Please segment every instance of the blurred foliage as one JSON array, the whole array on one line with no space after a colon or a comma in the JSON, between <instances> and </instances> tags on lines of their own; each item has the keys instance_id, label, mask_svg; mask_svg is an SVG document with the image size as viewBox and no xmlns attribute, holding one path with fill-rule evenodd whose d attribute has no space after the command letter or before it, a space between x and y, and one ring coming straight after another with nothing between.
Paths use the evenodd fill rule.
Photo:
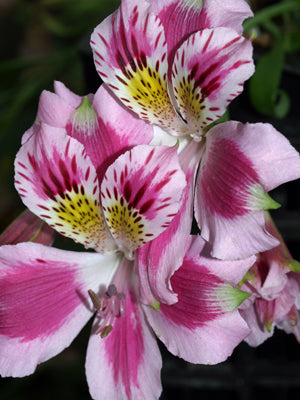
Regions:
<instances>
[{"instance_id":1,"label":"blurred foliage","mask_svg":"<svg viewBox=\"0 0 300 400\"><path fill-rule=\"evenodd\" d=\"M263 2L259 1L253 1L253 8L255 12L255 17L245 21L244 25L245 33L252 38L257 51L260 56L256 64L256 71L249 83L249 93L252 106L261 114L277 118L283 118L288 114L290 106L290 101L287 93L280 88L281 78L286 60L286 56L292 54L299 54L300 48L300 0L284 0L280 2L276 1ZM300 72L300 62L297 66ZM262 9L258 8L263 5Z\"/></svg>"}]
</instances>

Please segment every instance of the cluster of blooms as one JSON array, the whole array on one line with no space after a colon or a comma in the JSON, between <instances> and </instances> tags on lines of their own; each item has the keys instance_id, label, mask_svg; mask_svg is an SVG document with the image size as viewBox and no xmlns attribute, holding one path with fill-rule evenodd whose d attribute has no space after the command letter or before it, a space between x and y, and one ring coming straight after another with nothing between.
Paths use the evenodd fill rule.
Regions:
<instances>
[{"instance_id":1,"label":"cluster of blooms","mask_svg":"<svg viewBox=\"0 0 300 400\"><path fill-rule=\"evenodd\" d=\"M91 396L95 399L158 399L161 392L160 372L161 358L156 340L156 335L171 352L192 363L213 364L225 360L243 339L256 346L271 335L275 325L300 337L298 314L300 307L300 265L293 260L265 210L280 206L267 194L270 190L283 183L300 177L300 156L285 137L268 124L243 124L233 121L214 124L224 113L229 103L242 91L244 82L254 73L251 42L242 36L242 21L253 14L244 0L122 0L121 7L95 28L91 42L96 68L104 83L95 94L79 97L59 82L55 82L55 93L42 92L35 123L22 137L22 145L15 162L15 186L28 210L17 224L20 232L10 243L7 238L17 229L11 227L0 249L0 372L2 376L23 376L33 373L38 364L56 355L69 345L89 319L96 313L87 352L86 373ZM73 252L52 248L52 231L32 235L28 225L34 222L35 215L61 234L95 251ZM192 220L195 216L201 235L191 235Z\"/></svg>"}]
</instances>

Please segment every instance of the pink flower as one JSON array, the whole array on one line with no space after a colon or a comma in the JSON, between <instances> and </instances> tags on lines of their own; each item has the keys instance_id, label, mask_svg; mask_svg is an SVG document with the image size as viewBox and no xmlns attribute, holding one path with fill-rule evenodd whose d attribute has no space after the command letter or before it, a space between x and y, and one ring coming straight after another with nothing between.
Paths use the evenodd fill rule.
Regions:
<instances>
[{"instance_id":1,"label":"pink flower","mask_svg":"<svg viewBox=\"0 0 300 400\"><path fill-rule=\"evenodd\" d=\"M299 294L300 282L299 274L300 270L300 263L293 259L280 234L273 222L269 214L266 214L267 226L267 230L280 241L280 245L270 250L257 255L257 260L254 265L248 272L244 278L242 288L253 295L240 307L241 313L248 324L251 332L245 340L252 346L257 346L274 334L274 327L279 327L289 333L293 332L300 341L298 316L300 303L300 298Z\"/></svg>"},{"instance_id":2,"label":"pink flower","mask_svg":"<svg viewBox=\"0 0 300 400\"><path fill-rule=\"evenodd\" d=\"M250 7L243 1L236 1L229 4L213 1L170 1L164 2L143 0L135 1L123 0L119 9L96 27L91 39L91 44L94 54L96 69L103 80L119 99L142 118L165 129L170 133L177 136L191 135L199 139L203 133L203 129L212 122L222 116L229 102L241 92L244 81L250 77L253 72L252 50L251 43L240 36L242 20L251 15Z\"/></svg>"},{"instance_id":3,"label":"pink flower","mask_svg":"<svg viewBox=\"0 0 300 400\"><path fill-rule=\"evenodd\" d=\"M207 132L209 125L221 117L230 101L241 92L244 82L253 72L252 50L250 42L240 36L242 20L251 14L246 2L188 1L123 1L119 9L96 27L91 39L96 68L105 83L122 102L141 117L185 141L180 149L193 139L193 168L196 172L199 167L196 183L194 208L196 218L203 238L212 244L212 256L222 259L239 259L267 250L277 245L278 241L265 231L264 210L280 207L267 194L270 190L283 183L300 177L300 156L282 135L268 124L251 124L243 125L232 121L213 127ZM160 143L170 142L170 135L156 127L156 132L160 131Z\"/></svg>"},{"instance_id":4,"label":"pink flower","mask_svg":"<svg viewBox=\"0 0 300 400\"><path fill-rule=\"evenodd\" d=\"M15 160L15 185L28 208L59 232L92 249L97 252L70 252L32 243L2 246L0 251L0 369L2 376L23 376L33 373L37 365L57 354L70 344L91 316L97 311L87 353L86 369L91 395L96 399L141 399L158 398L161 391L160 375L161 361L153 330L173 353L193 362L214 363L224 360L248 333L248 328L236 309L248 295L234 287L253 262L253 258L230 263L230 274L224 272L228 267L227 263L210 259L203 250L204 242L199 238L191 239L188 233L192 216L193 185L186 186L186 177L193 181L195 172L186 158L182 162L183 173L180 167L176 149L172 147L140 145L139 140L151 140L152 130L150 126L128 113L102 88L93 96L81 98L71 93L61 83L55 83L56 93L42 92L36 124L25 133L22 146ZM142 294L154 283L144 274L143 253L139 254L139 248L149 241L160 245L153 253L161 263L151 278L168 275L171 270L170 261L164 266L163 261L174 257L174 245L178 251L180 262L171 272L168 289L160 288L159 295L142 305ZM188 146L182 153L193 158L193 150ZM169 291L173 301L160 302L164 296L168 297ZM165 231L166 246L158 240ZM191 318L185 317L188 309ZM198 352L191 351L191 345Z\"/></svg>"}]
</instances>

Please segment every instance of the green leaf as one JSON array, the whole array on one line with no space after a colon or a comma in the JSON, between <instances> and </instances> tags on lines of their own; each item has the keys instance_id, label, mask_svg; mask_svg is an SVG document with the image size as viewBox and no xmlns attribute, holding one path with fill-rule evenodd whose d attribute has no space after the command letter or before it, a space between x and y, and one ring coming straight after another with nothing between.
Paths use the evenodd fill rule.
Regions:
<instances>
[{"instance_id":1,"label":"green leaf","mask_svg":"<svg viewBox=\"0 0 300 400\"><path fill-rule=\"evenodd\" d=\"M284 36L285 44L286 51L292 53L292 52L296 52L300 50L300 30L297 31L287 32L286 31Z\"/></svg>"},{"instance_id":2,"label":"green leaf","mask_svg":"<svg viewBox=\"0 0 300 400\"><path fill-rule=\"evenodd\" d=\"M289 110L290 102L287 94L279 88L284 62L284 51L282 42L280 39L274 46L271 51L262 57L257 64L255 73L249 83L250 100L253 106L259 113L277 118L282 118L286 116Z\"/></svg>"}]
</instances>

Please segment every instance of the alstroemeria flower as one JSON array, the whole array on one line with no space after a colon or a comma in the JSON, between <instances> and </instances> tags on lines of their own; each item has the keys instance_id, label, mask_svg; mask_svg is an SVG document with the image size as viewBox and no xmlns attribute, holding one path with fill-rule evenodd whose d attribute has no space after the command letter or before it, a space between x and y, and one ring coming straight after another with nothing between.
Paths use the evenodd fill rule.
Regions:
<instances>
[{"instance_id":1,"label":"alstroemeria flower","mask_svg":"<svg viewBox=\"0 0 300 400\"><path fill-rule=\"evenodd\" d=\"M97 71L103 80L120 100L142 118L163 128L173 135L182 136L189 134L199 139L203 133L203 128L222 116L227 106L242 90L244 81L250 77L254 70L252 58L252 44L240 35L242 20L251 15L249 8L242 0L229 5L216 1L171 1L163 2L142 0L134 1L123 0L119 9L97 26L91 38L91 42Z\"/></svg>"},{"instance_id":2,"label":"alstroemeria flower","mask_svg":"<svg viewBox=\"0 0 300 400\"><path fill-rule=\"evenodd\" d=\"M102 298L100 335L118 339L118 328L112 336L108 335L117 317L128 327L121 333L129 336L128 347L123 350L123 361L130 359L130 347L140 343L138 360L131 368L133 376L125 374L124 363L119 384L124 387L133 387L132 394L136 398L149 398L149 393L154 393L157 398L160 391L159 373L161 362L154 338L144 321L137 305L136 286L134 275L134 253L137 248L156 237L167 228L180 207L182 191L186 184L185 177L178 163L177 148L172 147L139 145L132 147L132 139L129 134L119 137L118 128L122 124L124 131L127 123L129 133L134 126L146 134L151 128L122 109L118 119L116 113L110 121L102 123L100 110L97 114L87 98L81 99L77 106L67 107L67 102L58 95L45 94L41 100L39 114L43 110L42 118L53 125L38 121L25 136L23 145L16 158L16 172L15 183L21 197L29 209L46 221L63 235L69 237L103 254L73 253L30 243L1 247L1 288L0 331L1 349L0 366L2 375L23 376L33 372L37 364L53 356L69 345L93 312L87 291L93 299L97 293ZM54 114L48 116L44 103L51 104L50 99L55 105L51 111L56 111L56 101L64 106L57 124ZM103 90L101 101L107 100L100 109L104 116L115 101L108 98ZM92 149L92 135L103 136L96 149ZM92 157L88 156L84 145L70 135L82 136ZM63 92L72 97L65 87L58 85ZM97 371L93 370L88 374L91 381ZM88 356L88 364L98 362ZM98 393L95 398L103 398L102 393ZM106 398L118 398L113 394ZM54 127L61 124L67 128Z\"/></svg>"},{"instance_id":3,"label":"alstroemeria flower","mask_svg":"<svg viewBox=\"0 0 300 400\"><path fill-rule=\"evenodd\" d=\"M252 263L253 259L229 263L213 260L203 254L199 256L205 243L197 237L191 247L185 242L191 240L187 233L182 239L185 254L180 265L170 279L173 290L177 297L176 304L163 304L141 305L140 287L148 284L141 274L135 275L141 263L135 264L134 251L166 230L169 236L165 253L174 254L174 243L169 239L175 236L178 249L178 237L190 227L192 211L193 185L185 186L185 175L194 180L194 163L187 162L188 156L193 157L193 148L187 147L183 152L185 157L182 163L185 174L180 170L176 148L171 147L139 145L133 147L127 142L129 149L117 157L114 152L110 157L108 146L102 163L95 164L86 153L84 145L68 134L68 128L51 126L44 122L37 122L25 139L16 159L16 186L25 204L38 215L61 233L96 250L96 253L82 253L59 250L32 243L0 247L0 370L2 375L22 376L32 373L38 364L52 357L68 346L94 312L93 305L98 311L88 349L86 368L91 394L96 399L141 399L158 398L161 390L160 377L161 359L150 324L155 332L164 331L161 338L173 353L193 362L214 363L224 360L248 333L248 328L236 309L248 295L233 287ZM95 113L85 98L65 119L81 133L88 126L87 133L97 133L113 140L116 131L110 125L109 138L105 123L98 130L88 122ZM188 301L191 318L187 320L183 308ZM200 350L197 357L189 350L191 343ZM184 204L177 214L184 188ZM156 251L165 257L163 245ZM114 159L104 172L109 159ZM215 341L210 341L214 331ZM57 94L53 99L61 101Z\"/></svg>"},{"instance_id":4,"label":"alstroemeria flower","mask_svg":"<svg viewBox=\"0 0 300 400\"><path fill-rule=\"evenodd\" d=\"M299 340L299 324L298 315L300 307L299 285L300 281L299 275L300 269L300 263L292 259L292 257L282 237L276 227L269 214L266 213L267 229L274 237L277 237L280 242L279 246L257 255L257 259L255 263L242 280L242 289L253 294L240 308L240 312L247 322L251 331L245 341L252 346L258 346L273 334L275 326L285 329L288 332L293 332Z\"/></svg>"},{"instance_id":5,"label":"alstroemeria flower","mask_svg":"<svg viewBox=\"0 0 300 400\"><path fill-rule=\"evenodd\" d=\"M268 125L243 125L231 122L214 127L206 133L203 129L222 115L230 101L241 91L244 81L253 73L252 51L250 42L240 36L242 19L248 16L249 8L239 1L237 8L218 5L227 9L223 16L214 20L212 16L218 7L216 1L199 2L169 1L165 3L154 1L130 1L124 0L119 9L96 28L91 39L96 68L103 80L119 99L142 118L166 130L173 135L184 136L189 135L197 140L201 137L202 141L193 145L198 153L194 169L200 164L196 183L195 214L203 238L212 244L212 256L223 259L235 259L244 258L261 251L267 250L277 245L278 241L265 231L263 210L279 207L266 193L281 183L300 177L300 156L279 133ZM273 150L265 152L266 147Z\"/></svg>"}]
</instances>

